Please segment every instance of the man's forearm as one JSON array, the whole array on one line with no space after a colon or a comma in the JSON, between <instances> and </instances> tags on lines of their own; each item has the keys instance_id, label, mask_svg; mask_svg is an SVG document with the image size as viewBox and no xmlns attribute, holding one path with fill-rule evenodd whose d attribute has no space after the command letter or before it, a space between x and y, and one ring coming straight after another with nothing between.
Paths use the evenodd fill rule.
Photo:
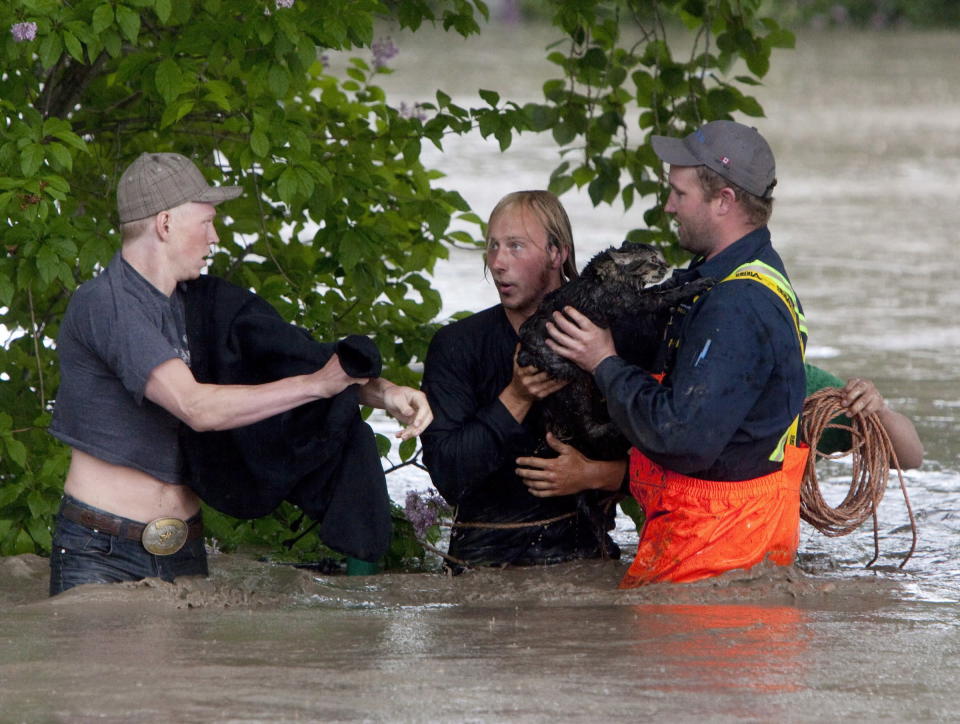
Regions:
<instances>
[{"instance_id":1,"label":"man's forearm","mask_svg":"<svg viewBox=\"0 0 960 724\"><path fill-rule=\"evenodd\" d=\"M232 429L255 423L315 400L332 397L347 387L351 381L337 364L329 363L315 373L290 377L258 385L219 385L197 383L189 369L180 359L171 359L155 368L148 379L145 389L146 397L162 407L196 431L206 431Z\"/></svg>"},{"instance_id":2,"label":"man's forearm","mask_svg":"<svg viewBox=\"0 0 960 724\"><path fill-rule=\"evenodd\" d=\"M603 461L591 460L590 480L593 479L593 489L614 492L620 490L627 472L629 462L625 459L610 461Z\"/></svg>"}]
</instances>

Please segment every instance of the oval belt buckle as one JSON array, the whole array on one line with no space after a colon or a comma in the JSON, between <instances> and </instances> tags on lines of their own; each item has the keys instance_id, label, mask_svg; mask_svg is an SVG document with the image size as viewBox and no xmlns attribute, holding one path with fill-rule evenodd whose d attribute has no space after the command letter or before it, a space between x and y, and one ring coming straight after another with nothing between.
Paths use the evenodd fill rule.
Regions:
<instances>
[{"instance_id":1,"label":"oval belt buckle","mask_svg":"<svg viewBox=\"0 0 960 724\"><path fill-rule=\"evenodd\" d=\"M188 534L188 527L186 522L180 519L171 517L166 517L152 520L145 526L141 538L142 545L149 553L161 556L172 555L181 549L187 540Z\"/></svg>"}]
</instances>

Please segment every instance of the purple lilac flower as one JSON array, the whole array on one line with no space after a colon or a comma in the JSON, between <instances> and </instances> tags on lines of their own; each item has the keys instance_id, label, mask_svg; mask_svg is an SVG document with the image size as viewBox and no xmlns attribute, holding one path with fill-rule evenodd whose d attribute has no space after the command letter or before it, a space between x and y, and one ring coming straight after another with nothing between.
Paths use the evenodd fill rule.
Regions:
<instances>
[{"instance_id":1,"label":"purple lilac flower","mask_svg":"<svg viewBox=\"0 0 960 724\"><path fill-rule=\"evenodd\" d=\"M276 0L276 6L279 10L279 8L291 8L294 4L295 0Z\"/></svg>"},{"instance_id":2,"label":"purple lilac flower","mask_svg":"<svg viewBox=\"0 0 960 724\"><path fill-rule=\"evenodd\" d=\"M34 22L21 22L11 25L11 33L15 41L19 42L30 41L35 39L37 31L37 24Z\"/></svg>"},{"instance_id":3,"label":"purple lilac flower","mask_svg":"<svg viewBox=\"0 0 960 724\"><path fill-rule=\"evenodd\" d=\"M447 513L449 509L442 497L432 491L408 491L405 500L405 513L407 518L413 526L417 538L424 538L430 527L438 523L442 514Z\"/></svg>"},{"instance_id":4,"label":"purple lilac flower","mask_svg":"<svg viewBox=\"0 0 960 724\"><path fill-rule=\"evenodd\" d=\"M408 106L405 102L401 102L398 111L400 116L406 118L413 118L425 122L427 119L427 115L425 111L419 103L415 103L411 106Z\"/></svg>"},{"instance_id":5,"label":"purple lilac flower","mask_svg":"<svg viewBox=\"0 0 960 724\"><path fill-rule=\"evenodd\" d=\"M385 67L387 61L397 55L398 49L394 44L390 37L377 40L370 46L373 53L373 63L375 68L378 69Z\"/></svg>"}]
</instances>

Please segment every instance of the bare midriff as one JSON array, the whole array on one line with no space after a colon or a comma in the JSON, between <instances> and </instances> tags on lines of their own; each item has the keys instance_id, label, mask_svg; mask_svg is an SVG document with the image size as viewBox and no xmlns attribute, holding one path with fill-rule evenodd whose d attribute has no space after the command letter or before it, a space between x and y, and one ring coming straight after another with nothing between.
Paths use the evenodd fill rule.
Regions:
<instances>
[{"instance_id":1,"label":"bare midriff","mask_svg":"<svg viewBox=\"0 0 960 724\"><path fill-rule=\"evenodd\" d=\"M133 468L108 463L81 451L74 449L64 488L65 493L89 505L119 516L142 522L147 522L162 517L176 517L186 520L198 512L200 504L198 496L186 485L169 484Z\"/></svg>"}]
</instances>

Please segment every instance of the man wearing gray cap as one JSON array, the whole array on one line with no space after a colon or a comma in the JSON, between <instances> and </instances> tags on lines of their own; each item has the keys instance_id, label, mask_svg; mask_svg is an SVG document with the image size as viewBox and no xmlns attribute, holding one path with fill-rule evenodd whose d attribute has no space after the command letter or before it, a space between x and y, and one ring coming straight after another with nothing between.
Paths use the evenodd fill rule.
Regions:
<instances>
[{"instance_id":1,"label":"man wearing gray cap","mask_svg":"<svg viewBox=\"0 0 960 724\"><path fill-rule=\"evenodd\" d=\"M655 370L639 369L618 357L611 336L574 310L555 316L552 347L593 374L606 398L612 418L631 441L630 490L645 510L646 519L635 560L620 585L626 588L660 581L691 582L737 568L748 568L767 558L780 565L792 564L799 538L799 490L808 450L795 439L805 392L803 360L806 332L802 311L767 227L776 180L774 155L757 130L732 121L713 121L682 139L653 135L652 145L659 158L669 165L670 194L665 209L676 217L680 245L695 255L688 268L676 271L668 284L681 284L701 278L715 279L714 286L688 306L677 309L669 325Z\"/></svg>"},{"instance_id":2,"label":"man wearing gray cap","mask_svg":"<svg viewBox=\"0 0 960 724\"><path fill-rule=\"evenodd\" d=\"M103 273L79 287L70 301L57 341L62 376L50 432L73 449L63 499L54 530L50 588L51 596L81 583L135 580L156 575L168 581L178 576L207 573L198 498L184 478L183 454L179 438L181 422L200 432L243 427L316 400L331 398L358 383L360 402L385 409L408 426L399 435L406 438L419 434L432 419L424 394L377 378L350 376L335 353L316 371L254 385L199 384L191 371L182 282L199 278L218 236L214 225L217 204L240 196L240 187L211 187L191 160L176 153L143 153L122 173L117 192L122 246Z\"/></svg>"}]
</instances>

